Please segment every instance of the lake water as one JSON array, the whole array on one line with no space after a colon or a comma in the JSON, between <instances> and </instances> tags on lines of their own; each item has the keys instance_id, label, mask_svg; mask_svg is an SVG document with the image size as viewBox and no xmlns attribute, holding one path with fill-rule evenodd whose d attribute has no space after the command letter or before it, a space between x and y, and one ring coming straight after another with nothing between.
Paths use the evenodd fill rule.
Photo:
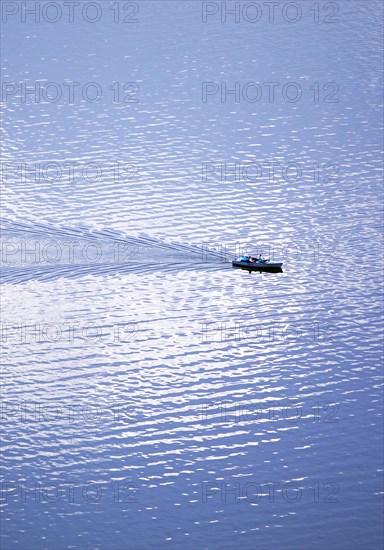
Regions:
<instances>
[{"instance_id":1,"label":"lake water","mask_svg":"<svg viewBox=\"0 0 384 550\"><path fill-rule=\"evenodd\" d=\"M379 1L295 2L226 2L171 1L46 3L2 2L3 81L2 384L2 549L247 550L376 550L383 546L382 360L381 103L381 44L383 5ZM249 252L283 260L283 273L251 273L231 268L231 258Z\"/></svg>"}]
</instances>

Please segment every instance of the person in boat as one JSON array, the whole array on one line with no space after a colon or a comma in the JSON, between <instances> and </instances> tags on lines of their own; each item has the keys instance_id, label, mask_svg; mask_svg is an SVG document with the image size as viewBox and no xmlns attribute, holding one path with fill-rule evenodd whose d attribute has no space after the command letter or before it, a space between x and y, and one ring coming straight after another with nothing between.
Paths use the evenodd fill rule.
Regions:
<instances>
[{"instance_id":1,"label":"person in boat","mask_svg":"<svg viewBox=\"0 0 384 550\"><path fill-rule=\"evenodd\" d=\"M261 263L265 263L269 260L268 259L264 259L262 255L260 253L258 259L257 257L257 262Z\"/></svg>"},{"instance_id":2,"label":"person in boat","mask_svg":"<svg viewBox=\"0 0 384 550\"><path fill-rule=\"evenodd\" d=\"M246 255L241 258L241 261L250 262L252 262L250 263L257 261L251 256Z\"/></svg>"}]
</instances>

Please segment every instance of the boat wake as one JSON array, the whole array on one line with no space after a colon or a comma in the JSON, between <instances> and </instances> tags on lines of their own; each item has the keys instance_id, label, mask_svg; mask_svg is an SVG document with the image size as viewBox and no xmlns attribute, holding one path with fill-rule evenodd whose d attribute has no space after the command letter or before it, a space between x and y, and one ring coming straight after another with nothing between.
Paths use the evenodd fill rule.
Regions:
<instances>
[{"instance_id":1,"label":"boat wake","mask_svg":"<svg viewBox=\"0 0 384 550\"><path fill-rule=\"evenodd\" d=\"M1 229L1 253L2 283L18 283L34 280L48 280L64 277L71 278L92 275L96 276L135 273L143 274L158 271L170 271L205 269L218 269L225 260L220 253L204 245L193 245L178 243L169 243L144 235L131 237L109 229L102 230L85 227L65 227L23 222L3 221Z\"/></svg>"}]
</instances>

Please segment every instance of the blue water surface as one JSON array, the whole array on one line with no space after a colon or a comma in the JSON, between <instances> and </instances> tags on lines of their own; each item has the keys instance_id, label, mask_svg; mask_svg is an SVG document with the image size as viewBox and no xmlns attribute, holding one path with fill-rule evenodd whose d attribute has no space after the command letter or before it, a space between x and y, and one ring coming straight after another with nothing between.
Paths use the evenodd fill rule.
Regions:
<instances>
[{"instance_id":1,"label":"blue water surface","mask_svg":"<svg viewBox=\"0 0 384 550\"><path fill-rule=\"evenodd\" d=\"M3 116L2 229L2 548L9 550L61 549L204 550L378 550L383 546L382 359L382 112L381 47L383 4L375 0L301 1L257 2L207 2L180 0L64 3L27 1L2 3ZM283 261L283 273L252 273L231 268L231 258L248 252Z\"/></svg>"}]
</instances>

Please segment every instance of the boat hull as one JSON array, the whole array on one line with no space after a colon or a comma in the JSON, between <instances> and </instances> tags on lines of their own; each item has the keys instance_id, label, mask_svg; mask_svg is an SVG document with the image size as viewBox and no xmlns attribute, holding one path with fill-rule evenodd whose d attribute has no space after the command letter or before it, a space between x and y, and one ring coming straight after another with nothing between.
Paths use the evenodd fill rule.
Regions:
<instances>
[{"instance_id":1,"label":"boat hull","mask_svg":"<svg viewBox=\"0 0 384 550\"><path fill-rule=\"evenodd\" d=\"M232 260L232 266L238 268L245 269L251 271L261 271L278 272L282 272L282 268L283 262L250 262L238 260Z\"/></svg>"}]
</instances>

